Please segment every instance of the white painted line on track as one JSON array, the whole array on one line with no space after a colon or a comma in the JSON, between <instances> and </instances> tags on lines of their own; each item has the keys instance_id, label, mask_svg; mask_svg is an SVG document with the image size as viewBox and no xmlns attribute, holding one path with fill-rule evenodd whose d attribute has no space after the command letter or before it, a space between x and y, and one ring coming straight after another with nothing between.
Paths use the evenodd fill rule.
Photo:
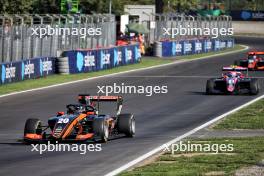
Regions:
<instances>
[{"instance_id":1,"label":"white painted line on track","mask_svg":"<svg viewBox=\"0 0 264 176\"><path fill-rule=\"evenodd\" d=\"M122 166L106 174L105 176L114 176L130 168L135 165L152 156L165 149L167 145L168 146L169 146L189 136L206 127L227 116L249 105L263 98L264 98L264 95L262 95L240 106L221 115L197 127L178 137L173 139L162 145L137 158Z\"/></svg>"},{"instance_id":2,"label":"white painted line on track","mask_svg":"<svg viewBox=\"0 0 264 176\"><path fill-rule=\"evenodd\" d=\"M115 78L217 78L222 76L217 75L219 76L213 76L215 75L211 76L199 75L195 76L179 75L170 75L172 76L168 75L143 75L145 76L140 75L136 76L137 75L133 76L115 76ZM249 77L252 78L264 79L264 77L260 77L256 76L257 77Z\"/></svg>"},{"instance_id":3,"label":"white painted line on track","mask_svg":"<svg viewBox=\"0 0 264 176\"><path fill-rule=\"evenodd\" d=\"M164 67L171 65L177 64L190 62L195 61L199 59L200 60L209 58L214 57L226 55L241 52L249 49L249 47L245 45L240 45L244 47L243 49L232 51L227 52L223 53L214 54L209 56L200 57L192 59L181 60L177 60L174 62L160 65L152 66L151 67L135 69L111 74L94 77L79 80L63 83L57 84L49 86L42 87L38 88L21 91L0 95L0 99L1 98L14 95L25 93L42 90L62 86L78 83L82 82L96 79L101 78L111 77L113 76L120 75L133 72L146 70Z\"/></svg>"}]
</instances>

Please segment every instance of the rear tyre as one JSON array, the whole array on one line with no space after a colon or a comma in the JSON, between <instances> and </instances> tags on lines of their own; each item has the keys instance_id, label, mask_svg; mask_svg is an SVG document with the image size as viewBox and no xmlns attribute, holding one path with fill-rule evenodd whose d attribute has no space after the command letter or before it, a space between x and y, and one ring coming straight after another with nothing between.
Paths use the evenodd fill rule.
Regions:
<instances>
[{"instance_id":1,"label":"rear tyre","mask_svg":"<svg viewBox=\"0 0 264 176\"><path fill-rule=\"evenodd\" d=\"M93 128L94 134L100 138L100 142L104 142L104 143L108 141L109 135L109 129L108 122L103 118L95 118L93 122Z\"/></svg>"},{"instance_id":2,"label":"rear tyre","mask_svg":"<svg viewBox=\"0 0 264 176\"><path fill-rule=\"evenodd\" d=\"M253 95L257 95L259 92L259 84L257 79L252 79L250 82L250 94Z\"/></svg>"},{"instance_id":3,"label":"rear tyre","mask_svg":"<svg viewBox=\"0 0 264 176\"><path fill-rule=\"evenodd\" d=\"M207 79L206 88L206 94L209 95L213 94L214 90L214 88L215 82L214 84L214 79L209 79L208 81Z\"/></svg>"},{"instance_id":4,"label":"rear tyre","mask_svg":"<svg viewBox=\"0 0 264 176\"><path fill-rule=\"evenodd\" d=\"M234 65L240 66L240 60L235 60L234 63Z\"/></svg>"},{"instance_id":5,"label":"rear tyre","mask_svg":"<svg viewBox=\"0 0 264 176\"><path fill-rule=\"evenodd\" d=\"M134 137L135 133L135 120L134 115L130 114L120 114L118 117L117 125L119 133L123 133L128 137Z\"/></svg>"},{"instance_id":6,"label":"rear tyre","mask_svg":"<svg viewBox=\"0 0 264 176\"><path fill-rule=\"evenodd\" d=\"M40 135L42 134L41 121L38 119L27 119L26 123L25 124L24 131L24 135L29 134L29 133L32 134L36 134Z\"/></svg>"}]
</instances>

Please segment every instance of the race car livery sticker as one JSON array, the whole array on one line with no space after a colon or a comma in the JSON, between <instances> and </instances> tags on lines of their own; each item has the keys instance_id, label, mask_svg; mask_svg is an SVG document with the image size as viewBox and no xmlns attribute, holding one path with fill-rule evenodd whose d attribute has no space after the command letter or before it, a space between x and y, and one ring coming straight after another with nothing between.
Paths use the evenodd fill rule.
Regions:
<instances>
[{"instance_id":1,"label":"race car livery sticker","mask_svg":"<svg viewBox=\"0 0 264 176\"><path fill-rule=\"evenodd\" d=\"M198 53L202 51L202 43L200 41L196 41L198 42L195 42L195 52Z\"/></svg>"},{"instance_id":2,"label":"race car livery sticker","mask_svg":"<svg viewBox=\"0 0 264 176\"><path fill-rule=\"evenodd\" d=\"M40 58L40 74L41 76L45 76L51 74L53 74L55 69L55 59L53 58Z\"/></svg>"},{"instance_id":3,"label":"race car livery sticker","mask_svg":"<svg viewBox=\"0 0 264 176\"><path fill-rule=\"evenodd\" d=\"M220 49L222 49L226 48L226 42L225 41L221 41L220 44Z\"/></svg>"},{"instance_id":4,"label":"race car livery sticker","mask_svg":"<svg viewBox=\"0 0 264 176\"><path fill-rule=\"evenodd\" d=\"M1 82L2 84L6 82L12 82L12 80L16 78L16 73L17 69L14 65L13 67L13 63L9 63L11 64L5 64L4 66L4 63L1 67Z\"/></svg>"},{"instance_id":5,"label":"race car livery sticker","mask_svg":"<svg viewBox=\"0 0 264 176\"><path fill-rule=\"evenodd\" d=\"M80 52L77 53L76 65L79 72L81 72L83 68L84 62L84 57L82 53Z\"/></svg>"},{"instance_id":6,"label":"race car livery sticker","mask_svg":"<svg viewBox=\"0 0 264 176\"><path fill-rule=\"evenodd\" d=\"M190 43L184 42L184 54L190 54L192 51L192 43Z\"/></svg>"},{"instance_id":7,"label":"race car livery sticker","mask_svg":"<svg viewBox=\"0 0 264 176\"><path fill-rule=\"evenodd\" d=\"M100 60L100 69L105 69L110 68L111 60L110 62L111 55L109 50L105 49L106 50L101 50L100 53L100 58L99 56Z\"/></svg>"},{"instance_id":8,"label":"race car livery sticker","mask_svg":"<svg viewBox=\"0 0 264 176\"><path fill-rule=\"evenodd\" d=\"M27 79L34 78L35 71L35 67L34 60L30 61L32 60L28 60L23 62L22 61L21 70L22 80Z\"/></svg>"},{"instance_id":9,"label":"race car livery sticker","mask_svg":"<svg viewBox=\"0 0 264 176\"><path fill-rule=\"evenodd\" d=\"M220 41L219 40L215 40L214 43L214 50L219 50L220 48Z\"/></svg>"},{"instance_id":10,"label":"race car livery sticker","mask_svg":"<svg viewBox=\"0 0 264 176\"><path fill-rule=\"evenodd\" d=\"M227 43L227 48L229 48L233 47L233 41L232 40L228 40Z\"/></svg>"}]
</instances>

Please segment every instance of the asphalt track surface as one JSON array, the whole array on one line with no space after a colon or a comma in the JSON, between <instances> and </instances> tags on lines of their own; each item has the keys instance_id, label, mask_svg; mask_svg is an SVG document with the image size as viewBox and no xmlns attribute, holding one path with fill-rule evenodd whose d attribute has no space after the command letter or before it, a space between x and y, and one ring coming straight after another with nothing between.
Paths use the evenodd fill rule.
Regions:
<instances>
[{"instance_id":1,"label":"asphalt track surface","mask_svg":"<svg viewBox=\"0 0 264 176\"><path fill-rule=\"evenodd\" d=\"M181 135L194 128L228 111L257 97L241 95L237 96L226 96L222 95L210 96L204 94L206 81L210 77L221 76L221 67L232 64L235 59L245 57L245 52L232 54L185 63L148 70L124 74L120 76L114 76L110 78L101 78L64 86L57 87L0 98L0 175L6 175L10 176L15 175L23 176L34 175L44 175L69 176L76 175L80 176L103 175L111 171L174 138ZM97 91L97 85L113 85L113 83L131 85L160 85L168 85L168 93L164 94L154 95L150 97L143 95L124 95L124 112L130 112L135 114L136 120L136 137L132 139L120 137L102 145L102 151L98 152L88 152L84 155L81 155L77 152L48 152L41 155L36 152L31 152L31 146L22 144L19 140L23 134L24 123L27 118L38 118L45 122L49 116L53 115L58 111L64 110L67 103L75 103L77 93L88 93L95 94ZM237 39L237 43L245 44L256 50L264 49L263 42L264 38L255 38L241 37ZM264 72L250 72L251 76L261 77L264 76ZM263 94L264 79L259 79L262 89L259 95Z\"/></svg>"}]
</instances>

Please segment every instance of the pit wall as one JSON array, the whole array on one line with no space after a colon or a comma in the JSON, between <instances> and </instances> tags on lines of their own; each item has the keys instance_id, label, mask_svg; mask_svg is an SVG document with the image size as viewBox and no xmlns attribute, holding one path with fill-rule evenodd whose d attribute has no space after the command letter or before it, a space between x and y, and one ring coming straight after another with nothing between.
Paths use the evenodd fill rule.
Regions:
<instances>
[{"instance_id":1,"label":"pit wall","mask_svg":"<svg viewBox=\"0 0 264 176\"><path fill-rule=\"evenodd\" d=\"M155 42L154 49L154 55L158 57L173 57L178 56L195 54L211 52L212 51L217 51L225 49L234 47L234 39L230 38L228 39L204 39L190 40L170 41L165 41Z\"/></svg>"},{"instance_id":2,"label":"pit wall","mask_svg":"<svg viewBox=\"0 0 264 176\"><path fill-rule=\"evenodd\" d=\"M27 59L25 60L7 63L1 63L0 66L0 75L1 73L0 81L0 85L3 84L21 81L30 79L34 79L47 76L55 73L56 67L55 69L55 64L56 58L52 57L43 57L39 58Z\"/></svg>"},{"instance_id":3,"label":"pit wall","mask_svg":"<svg viewBox=\"0 0 264 176\"><path fill-rule=\"evenodd\" d=\"M56 57L45 57L29 59L20 61L0 64L0 71L1 75L0 80L0 84L4 84L43 77L54 74L72 74L92 72L114 68L120 66L137 63L141 61L141 56L138 43L133 45L121 46L107 48L103 48L88 50L75 50L65 51L62 53L62 57L54 58ZM200 39L198 40L170 41L155 42L154 50L155 56L162 57L170 57L202 53L213 51L218 51L226 48L230 48L234 47L234 39Z\"/></svg>"},{"instance_id":4,"label":"pit wall","mask_svg":"<svg viewBox=\"0 0 264 176\"><path fill-rule=\"evenodd\" d=\"M14 62L4 63L0 63L0 85L8 83L17 82L30 79L34 79L54 74L70 74L83 73L104 70L124 65L132 64L140 62L141 56L138 44L133 45L123 46L108 48L104 48L89 50L74 50L66 51L62 53L62 57L54 58L56 57L45 57L29 59Z\"/></svg>"},{"instance_id":5,"label":"pit wall","mask_svg":"<svg viewBox=\"0 0 264 176\"><path fill-rule=\"evenodd\" d=\"M264 21L234 21L232 22L232 26L234 29L234 33L235 35L244 34L251 34L264 35Z\"/></svg>"}]
</instances>

